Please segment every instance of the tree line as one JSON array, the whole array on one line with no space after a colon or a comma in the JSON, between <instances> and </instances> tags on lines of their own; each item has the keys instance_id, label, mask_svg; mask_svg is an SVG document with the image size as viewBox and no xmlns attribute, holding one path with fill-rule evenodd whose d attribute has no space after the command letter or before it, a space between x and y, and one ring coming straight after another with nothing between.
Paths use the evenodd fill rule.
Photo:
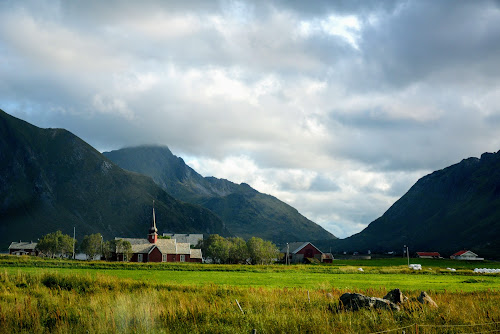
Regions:
<instances>
[{"instance_id":1,"label":"tree line","mask_svg":"<svg viewBox=\"0 0 500 334\"><path fill-rule=\"evenodd\" d=\"M239 237L231 237L225 238L217 234L213 234L206 239L200 241L196 248L200 248L205 258L210 258L214 263L229 264L269 264L275 261L279 255L279 251L275 244L257 237L253 237L246 241ZM130 242L118 239L114 240L104 241L102 235L98 233L84 236L81 244L77 248L76 241L70 235L63 234L60 230L43 236L38 243L36 249L46 256L51 257L60 256L71 257L74 249L86 254L87 259L94 259L98 254L107 260L111 260L114 253L120 253L125 255L127 259L131 259L132 249Z\"/></svg>"},{"instance_id":2,"label":"tree line","mask_svg":"<svg viewBox=\"0 0 500 334\"><path fill-rule=\"evenodd\" d=\"M115 240L104 241L102 235L98 233L84 236L81 244L77 246L77 241L70 236L59 231L58 231L44 235L38 242L36 248L37 250L46 256L53 258L56 256L71 257L73 253L73 250L82 252L87 255L87 259L92 259L99 254L107 260L111 260L112 253L116 252L125 254L129 259L132 253L132 248L130 242L119 239Z\"/></svg>"},{"instance_id":3,"label":"tree line","mask_svg":"<svg viewBox=\"0 0 500 334\"><path fill-rule=\"evenodd\" d=\"M279 255L279 250L272 242L261 239L262 238L253 237L246 241L239 237L231 237L225 238L217 234L213 234L198 243L197 248L201 248L204 257L212 259L213 263L230 264L246 263L257 264L269 264L275 261Z\"/></svg>"}]
</instances>

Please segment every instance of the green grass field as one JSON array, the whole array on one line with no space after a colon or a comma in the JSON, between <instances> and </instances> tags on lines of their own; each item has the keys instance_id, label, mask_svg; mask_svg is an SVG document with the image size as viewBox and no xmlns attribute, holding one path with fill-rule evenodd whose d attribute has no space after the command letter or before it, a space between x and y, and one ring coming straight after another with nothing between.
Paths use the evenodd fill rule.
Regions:
<instances>
[{"instance_id":1,"label":"green grass field","mask_svg":"<svg viewBox=\"0 0 500 334\"><path fill-rule=\"evenodd\" d=\"M452 262L448 260L434 260L418 261L424 266L422 271L409 270L402 259L390 259L355 261L338 261L331 265L261 266L191 264L184 263L144 264L55 260L27 257L0 256L0 333L250 333L254 328L259 333L370 333L404 327L407 334L415 332L415 326L420 326L419 333L471 333L500 331L500 274L473 274L472 269L476 267L500 268L499 262L472 263ZM339 307L339 296L346 292L357 292L381 298L392 288L400 288L410 299L399 312L374 310L344 311ZM436 310L415 301L420 291L427 291L439 306ZM446 267L454 267L458 271L450 272ZM241 304L243 314L236 303L236 299Z\"/></svg>"},{"instance_id":2,"label":"green grass field","mask_svg":"<svg viewBox=\"0 0 500 334\"><path fill-rule=\"evenodd\" d=\"M212 284L226 286L318 289L323 288L354 289L385 288L389 289L398 288L406 290L463 291L479 291L500 289L500 274L475 274L471 271L479 264L446 260L423 259L419 261L424 268L420 271L409 270L404 259L356 260L335 261L332 265L302 265L286 266L282 265L262 266L190 264L186 263L150 264L97 262L54 260L47 260L36 258L24 258L0 257L0 270L13 274L19 271L29 273L51 273L55 272L66 275L74 274L110 276L122 279L127 278L146 282L191 285L203 285ZM478 267L500 268L500 262L484 262ZM453 266L457 271L451 272L445 268ZM358 268L364 268L362 273Z\"/></svg>"},{"instance_id":3,"label":"green grass field","mask_svg":"<svg viewBox=\"0 0 500 334\"><path fill-rule=\"evenodd\" d=\"M383 274L366 272L361 273L341 272L323 273L311 272L304 268L289 271L269 272L233 271L204 271L156 270L138 269L134 270L116 269L96 269L44 268L22 267L23 268L0 267L1 270L13 275L19 272L30 273L59 273L65 275L77 274L94 276L108 276L120 279L130 279L152 283L158 283L188 285L208 285L212 284L226 286L253 287L318 289L331 288L342 289L399 288L403 290L464 291L468 292L473 291L496 290L500 289L500 275L476 275L472 278L470 275L454 274L404 273L387 273Z\"/></svg>"}]
</instances>

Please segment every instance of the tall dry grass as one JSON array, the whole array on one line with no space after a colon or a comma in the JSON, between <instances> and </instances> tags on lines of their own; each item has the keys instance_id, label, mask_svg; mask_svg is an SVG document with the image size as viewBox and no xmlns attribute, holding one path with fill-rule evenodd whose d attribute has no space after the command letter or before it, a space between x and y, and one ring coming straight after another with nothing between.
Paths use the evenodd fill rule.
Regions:
<instances>
[{"instance_id":1,"label":"tall dry grass","mask_svg":"<svg viewBox=\"0 0 500 334\"><path fill-rule=\"evenodd\" d=\"M338 299L346 290L325 288L310 291L297 288L289 289L245 288L210 285L199 287L140 282L103 276L92 277L85 275L35 274L0 272L0 333L250 333L253 328L259 333L368 333L412 325L405 333L412 333L414 323L421 325L461 325L500 322L500 292L496 291L467 293L429 292L438 305L438 310L416 303L417 292L408 292L409 302L398 312L375 310L343 311L338 308ZM481 330L500 330L500 324L478 327L420 327L420 333L469 333ZM359 292L367 295L382 297L386 293L385 289L367 289ZM244 313L240 311L235 300L239 301Z\"/></svg>"}]
</instances>

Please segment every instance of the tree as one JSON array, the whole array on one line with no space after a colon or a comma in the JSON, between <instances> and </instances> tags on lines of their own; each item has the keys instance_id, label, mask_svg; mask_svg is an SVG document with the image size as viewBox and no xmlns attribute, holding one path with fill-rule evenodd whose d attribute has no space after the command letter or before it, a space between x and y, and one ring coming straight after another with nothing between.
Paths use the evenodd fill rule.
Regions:
<instances>
[{"instance_id":1,"label":"tree","mask_svg":"<svg viewBox=\"0 0 500 334\"><path fill-rule=\"evenodd\" d=\"M209 240L209 244L207 248L207 256L212 258L214 262L219 263L227 263L229 259L229 244L225 238L216 234L212 235L208 238Z\"/></svg>"},{"instance_id":2,"label":"tree","mask_svg":"<svg viewBox=\"0 0 500 334\"><path fill-rule=\"evenodd\" d=\"M210 258L216 263L243 263L250 257L252 264L269 264L278 257L279 251L275 245L272 242L263 240L264 239L254 237L246 242L241 238L235 237L225 238L216 234L212 234L206 239L198 243L197 247L200 247L204 255Z\"/></svg>"},{"instance_id":3,"label":"tree","mask_svg":"<svg viewBox=\"0 0 500 334\"><path fill-rule=\"evenodd\" d=\"M73 238L68 235L64 234L63 235L61 231L57 231L43 236L37 244L37 248L40 252L45 254L50 257L54 257L58 254L67 256L73 253L74 245L75 242Z\"/></svg>"},{"instance_id":4,"label":"tree","mask_svg":"<svg viewBox=\"0 0 500 334\"><path fill-rule=\"evenodd\" d=\"M266 240L263 245L263 254L262 259L261 259L263 264L270 264L274 261L279 257L279 250L275 244L270 241Z\"/></svg>"},{"instance_id":5,"label":"tree","mask_svg":"<svg viewBox=\"0 0 500 334\"><path fill-rule=\"evenodd\" d=\"M100 233L95 233L97 234L86 235L83 240L80 247L81 251L87 255L87 259L92 259L98 254L102 254L103 242L103 241L102 237Z\"/></svg>"},{"instance_id":6,"label":"tree","mask_svg":"<svg viewBox=\"0 0 500 334\"><path fill-rule=\"evenodd\" d=\"M232 237L234 238L229 238L227 239L229 248L229 259L228 259L230 263L238 264L239 263L244 263L249 256L248 253L248 249L245 240L240 237Z\"/></svg>"},{"instance_id":7,"label":"tree","mask_svg":"<svg viewBox=\"0 0 500 334\"><path fill-rule=\"evenodd\" d=\"M112 260L113 253L117 252L116 251L116 245L114 245L114 240L112 241L108 241L104 242L103 247L103 255L106 260Z\"/></svg>"},{"instance_id":8,"label":"tree","mask_svg":"<svg viewBox=\"0 0 500 334\"><path fill-rule=\"evenodd\" d=\"M128 241L124 241L120 239L117 244L117 250L119 250L119 253L122 253L124 257L124 261L128 261L130 260L133 253L132 252L132 247L130 242Z\"/></svg>"},{"instance_id":9,"label":"tree","mask_svg":"<svg viewBox=\"0 0 500 334\"><path fill-rule=\"evenodd\" d=\"M112 258L114 252L118 255L118 254L122 254L124 257L123 256L124 261L129 261L131 257L132 253L132 247L129 241L125 241L121 239L114 239L116 240L111 240L106 242L104 246L104 248L105 258L108 260Z\"/></svg>"},{"instance_id":10,"label":"tree","mask_svg":"<svg viewBox=\"0 0 500 334\"><path fill-rule=\"evenodd\" d=\"M278 257L279 251L277 247L272 242L263 240L262 238L253 237L247 241L247 246L249 255L253 264L267 264L272 263L272 261Z\"/></svg>"}]
</instances>

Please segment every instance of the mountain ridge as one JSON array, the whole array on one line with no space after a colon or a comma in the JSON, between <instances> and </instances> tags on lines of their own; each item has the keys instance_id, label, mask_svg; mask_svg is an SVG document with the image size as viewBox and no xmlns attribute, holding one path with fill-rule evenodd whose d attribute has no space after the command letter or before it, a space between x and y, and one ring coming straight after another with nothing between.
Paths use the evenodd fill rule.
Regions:
<instances>
[{"instance_id":1,"label":"mountain ridge","mask_svg":"<svg viewBox=\"0 0 500 334\"><path fill-rule=\"evenodd\" d=\"M437 251L450 255L462 249L470 249L484 256L499 258L500 246L500 151L493 153L483 153L480 158L468 158L445 168L433 172L421 178L380 217L369 224L363 231L334 243L319 240L320 245L332 247L335 251L387 251L396 251L407 245L414 251Z\"/></svg>"},{"instance_id":2,"label":"mountain ridge","mask_svg":"<svg viewBox=\"0 0 500 334\"><path fill-rule=\"evenodd\" d=\"M230 231L244 238L256 236L278 243L282 243L315 239L322 235L332 239L336 237L302 215L293 207L268 194L262 194L245 183L237 184L227 180L213 177L203 177L185 163L183 159L174 155L167 146L143 145L102 153L123 168L150 176L155 182L163 187L166 191L179 200L201 205L217 214L224 222Z\"/></svg>"},{"instance_id":3,"label":"mountain ridge","mask_svg":"<svg viewBox=\"0 0 500 334\"><path fill-rule=\"evenodd\" d=\"M5 249L12 240L35 240L44 234L58 229L70 234L74 225L77 229L78 235L100 232L107 238L112 238L117 235L144 236L150 223L152 202L155 199L157 219L161 227L179 233L218 233L227 236L231 235L219 218L211 212L199 206L177 201L146 176L123 170L92 147L70 132L63 129L42 129L8 114L0 109L0 247Z\"/></svg>"}]
</instances>

